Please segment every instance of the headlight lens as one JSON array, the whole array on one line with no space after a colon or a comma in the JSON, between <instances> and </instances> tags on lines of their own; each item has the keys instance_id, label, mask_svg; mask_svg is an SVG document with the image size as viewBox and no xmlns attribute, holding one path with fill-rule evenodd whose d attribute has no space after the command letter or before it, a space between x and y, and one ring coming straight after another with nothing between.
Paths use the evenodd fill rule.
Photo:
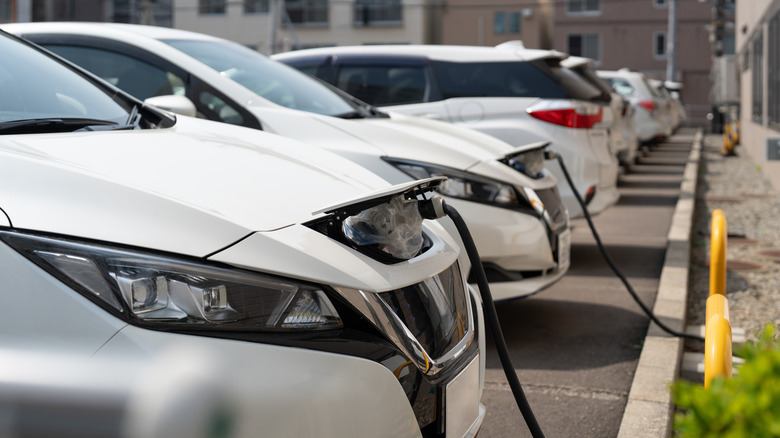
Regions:
<instances>
[{"instance_id":1,"label":"headlight lens","mask_svg":"<svg viewBox=\"0 0 780 438\"><path fill-rule=\"evenodd\" d=\"M544 152L542 148L520 153L506 158L500 161L506 164L531 178L538 179L544 177L545 173L544 172L546 166L544 158Z\"/></svg>"},{"instance_id":2,"label":"headlight lens","mask_svg":"<svg viewBox=\"0 0 780 438\"><path fill-rule=\"evenodd\" d=\"M343 325L341 319L322 288L302 282L191 261L104 246L9 232L0 232L0 238L34 262L67 284L101 305L142 325L161 325L203 330L216 329L265 331L339 328Z\"/></svg>"},{"instance_id":3,"label":"headlight lens","mask_svg":"<svg viewBox=\"0 0 780 438\"><path fill-rule=\"evenodd\" d=\"M484 203L506 208L528 208L527 202L517 190L511 185L487 178L450 168L430 164L390 158L383 158L388 162L392 164L400 170L414 178L419 179L440 176L449 178L438 186L437 191L443 195L461 199Z\"/></svg>"}]
</instances>

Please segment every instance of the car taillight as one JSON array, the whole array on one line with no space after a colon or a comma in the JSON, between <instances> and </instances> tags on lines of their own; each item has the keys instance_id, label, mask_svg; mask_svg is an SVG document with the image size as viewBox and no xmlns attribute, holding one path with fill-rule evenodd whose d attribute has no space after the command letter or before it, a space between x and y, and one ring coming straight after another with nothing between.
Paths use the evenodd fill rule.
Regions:
<instances>
[{"instance_id":1,"label":"car taillight","mask_svg":"<svg viewBox=\"0 0 780 438\"><path fill-rule=\"evenodd\" d=\"M650 113L654 112L655 108L655 102L652 100L645 100L639 102L639 105L646 109Z\"/></svg>"},{"instance_id":2,"label":"car taillight","mask_svg":"<svg viewBox=\"0 0 780 438\"><path fill-rule=\"evenodd\" d=\"M591 128L602 120L603 110L599 105L567 101L563 101L543 100L533 105L526 110L533 117L540 120L558 125L573 128L583 128L587 129Z\"/></svg>"}]
</instances>

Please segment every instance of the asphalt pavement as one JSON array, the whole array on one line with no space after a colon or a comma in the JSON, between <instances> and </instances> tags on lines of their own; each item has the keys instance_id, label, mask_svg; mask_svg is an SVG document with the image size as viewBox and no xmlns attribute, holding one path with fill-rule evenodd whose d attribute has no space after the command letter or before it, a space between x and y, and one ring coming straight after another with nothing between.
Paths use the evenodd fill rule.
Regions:
<instances>
[{"instance_id":1,"label":"asphalt pavement","mask_svg":"<svg viewBox=\"0 0 780 438\"><path fill-rule=\"evenodd\" d=\"M682 340L667 334L650 321L602 257L586 220L579 218L572 221L572 265L565 277L547 290L528 298L500 304L497 308L503 331L516 371L535 416L546 437L639 438L669 437L672 408L668 386L679 374ZM671 329L681 332L684 328L688 269L689 241L701 136L697 130L684 128L665 142L652 147L640 156L631 170L620 177L619 186L621 197L617 204L593 217L595 227L610 256L641 299ZM488 332L486 383L482 400L488 409L479 437L531 437L530 433L516 405Z\"/></svg>"}]
</instances>

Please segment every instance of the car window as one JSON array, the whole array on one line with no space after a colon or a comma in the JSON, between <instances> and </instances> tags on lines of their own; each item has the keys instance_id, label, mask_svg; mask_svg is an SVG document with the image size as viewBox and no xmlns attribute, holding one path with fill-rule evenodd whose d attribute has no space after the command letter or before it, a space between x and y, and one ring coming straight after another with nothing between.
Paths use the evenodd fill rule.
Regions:
<instances>
[{"instance_id":1,"label":"car window","mask_svg":"<svg viewBox=\"0 0 780 438\"><path fill-rule=\"evenodd\" d=\"M605 97L609 96L613 91L609 83L603 79L597 76L595 72L591 68L587 67L581 67L576 69L572 69L575 71L589 83L599 89L603 93L605 94Z\"/></svg>"},{"instance_id":2,"label":"car window","mask_svg":"<svg viewBox=\"0 0 780 438\"><path fill-rule=\"evenodd\" d=\"M89 47L53 44L45 44L45 48L85 68L108 82L141 99L163 95L185 95L185 84L183 79L175 74L143 61L117 52Z\"/></svg>"},{"instance_id":3,"label":"car window","mask_svg":"<svg viewBox=\"0 0 780 438\"><path fill-rule=\"evenodd\" d=\"M336 86L351 95L363 101L376 106L381 106L424 102L426 87L426 78L423 66L414 66L370 65L349 64L340 66L335 82Z\"/></svg>"},{"instance_id":4,"label":"car window","mask_svg":"<svg viewBox=\"0 0 780 438\"><path fill-rule=\"evenodd\" d=\"M203 91L198 94L198 103L197 107L201 109L201 113L207 109L209 115L207 118L218 120L227 123L238 125L242 125L244 120L240 113L233 107L224 100L209 91Z\"/></svg>"},{"instance_id":5,"label":"car window","mask_svg":"<svg viewBox=\"0 0 780 438\"><path fill-rule=\"evenodd\" d=\"M338 115L355 111L355 107L323 84L309 76L293 68L272 60L255 51L235 43L219 41L184 40L162 40L166 43L196 59L259 95L273 102L286 107L326 115Z\"/></svg>"},{"instance_id":6,"label":"car window","mask_svg":"<svg viewBox=\"0 0 780 438\"><path fill-rule=\"evenodd\" d=\"M90 118L125 123L128 117L128 110L89 81L45 55L7 37L0 37L0 51L4 59L14 62L0 62L0 122L42 118Z\"/></svg>"},{"instance_id":7,"label":"car window","mask_svg":"<svg viewBox=\"0 0 780 438\"><path fill-rule=\"evenodd\" d=\"M461 63L436 61L432 63L434 73L444 98L461 97L521 97L591 99L600 96L600 92L571 71L539 62L487 62Z\"/></svg>"},{"instance_id":8,"label":"car window","mask_svg":"<svg viewBox=\"0 0 780 438\"><path fill-rule=\"evenodd\" d=\"M635 90L631 84L627 81L619 78L609 78L608 81L616 92L625 97L631 97L635 94Z\"/></svg>"}]
</instances>

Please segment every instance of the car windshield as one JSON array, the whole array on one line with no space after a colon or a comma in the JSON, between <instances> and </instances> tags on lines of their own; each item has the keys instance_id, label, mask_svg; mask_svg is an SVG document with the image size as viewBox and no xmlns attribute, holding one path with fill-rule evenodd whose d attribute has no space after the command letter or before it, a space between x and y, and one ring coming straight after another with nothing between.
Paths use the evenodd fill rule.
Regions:
<instances>
[{"instance_id":1,"label":"car windshield","mask_svg":"<svg viewBox=\"0 0 780 438\"><path fill-rule=\"evenodd\" d=\"M289 108L331 116L339 116L357 112L358 108L315 79L281 63L274 61L255 51L235 43L216 41L184 40L164 40L162 41L198 60L259 95L275 103Z\"/></svg>"},{"instance_id":2,"label":"car windshield","mask_svg":"<svg viewBox=\"0 0 780 438\"><path fill-rule=\"evenodd\" d=\"M123 124L129 120L129 112L122 104L83 77L51 58L12 38L0 33L0 51L4 59L13 61L0 63L0 133L27 132L31 133L76 130L85 126ZM27 126L24 131L20 131L22 126Z\"/></svg>"}]
</instances>

